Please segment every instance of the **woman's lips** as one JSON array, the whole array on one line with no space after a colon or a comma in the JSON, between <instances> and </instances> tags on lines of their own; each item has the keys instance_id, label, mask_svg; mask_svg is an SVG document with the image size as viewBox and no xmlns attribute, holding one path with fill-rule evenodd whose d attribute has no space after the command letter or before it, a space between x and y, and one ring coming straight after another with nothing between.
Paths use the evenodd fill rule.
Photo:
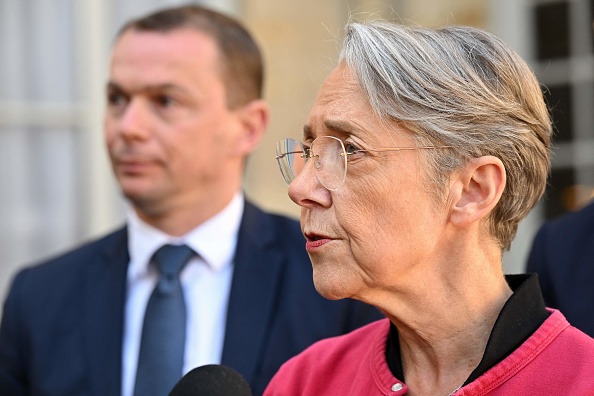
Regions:
<instances>
[{"instance_id":1,"label":"woman's lips","mask_svg":"<svg viewBox=\"0 0 594 396\"><path fill-rule=\"evenodd\" d=\"M307 241L306 244L306 250L312 250L317 248L331 241L331 239L319 239L321 240Z\"/></svg>"},{"instance_id":2,"label":"woman's lips","mask_svg":"<svg viewBox=\"0 0 594 396\"><path fill-rule=\"evenodd\" d=\"M314 250L332 241L332 239L326 236L311 234L307 234L306 237L306 249L307 251Z\"/></svg>"}]
</instances>

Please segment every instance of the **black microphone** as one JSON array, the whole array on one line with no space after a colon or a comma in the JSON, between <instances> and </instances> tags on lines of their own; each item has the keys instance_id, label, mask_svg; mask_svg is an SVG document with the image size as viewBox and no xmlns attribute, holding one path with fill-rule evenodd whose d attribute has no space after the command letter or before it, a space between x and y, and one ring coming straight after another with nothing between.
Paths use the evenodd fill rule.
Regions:
<instances>
[{"instance_id":1,"label":"black microphone","mask_svg":"<svg viewBox=\"0 0 594 396\"><path fill-rule=\"evenodd\" d=\"M193 369L183 376L173 388L168 396L253 396L250 387L246 380L236 371L228 366L212 364L198 367Z\"/></svg>"}]
</instances>

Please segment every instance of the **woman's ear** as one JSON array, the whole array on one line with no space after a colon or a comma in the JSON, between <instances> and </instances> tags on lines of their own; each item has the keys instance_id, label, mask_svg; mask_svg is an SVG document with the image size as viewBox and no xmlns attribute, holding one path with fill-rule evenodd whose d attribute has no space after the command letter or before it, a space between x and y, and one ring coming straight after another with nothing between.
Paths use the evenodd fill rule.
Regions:
<instances>
[{"instance_id":1,"label":"woman's ear","mask_svg":"<svg viewBox=\"0 0 594 396\"><path fill-rule=\"evenodd\" d=\"M504 190L506 182L506 173L504 165L499 158L492 156L483 156L469 161L463 169L456 173L456 177L452 184L450 196L450 222L455 225L460 226L464 226L482 219L486 218L498 203Z\"/></svg>"},{"instance_id":2,"label":"woman's ear","mask_svg":"<svg viewBox=\"0 0 594 396\"><path fill-rule=\"evenodd\" d=\"M246 156L256 149L263 137L269 123L270 113L268 104L264 100L258 99L248 103L237 110L240 124L240 132L237 137L238 138L235 146L238 153Z\"/></svg>"}]
</instances>

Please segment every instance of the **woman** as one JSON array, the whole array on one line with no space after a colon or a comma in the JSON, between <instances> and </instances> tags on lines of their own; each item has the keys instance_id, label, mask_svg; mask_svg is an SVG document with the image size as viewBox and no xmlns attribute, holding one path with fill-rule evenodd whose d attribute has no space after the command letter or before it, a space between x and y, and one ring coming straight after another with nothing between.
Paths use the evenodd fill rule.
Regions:
<instances>
[{"instance_id":1,"label":"woman","mask_svg":"<svg viewBox=\"0 0 594 396\"><path fill-rule=\"evenodd\" d=\"M500 40L483 31L463 26L440 29L411 28L380 21L363 24L350 24L337 68L325 80L304 129L303 144L287 138L277 144L279 167L289 185L290 198L302 207L301 224L313 269L314 284L319 293L330 299L354 298L378 307L388 317L347 335L319 342L284 365L272 380L264 394L268 396L287 395L577 395L594 394L594 340L569 325L560 312L545 308L536 277L525 275L503 276L502 253L509 247L519 224L544 192L550 161L551 124L538 82L524 61Z\"/></svg>"}]
</instances>

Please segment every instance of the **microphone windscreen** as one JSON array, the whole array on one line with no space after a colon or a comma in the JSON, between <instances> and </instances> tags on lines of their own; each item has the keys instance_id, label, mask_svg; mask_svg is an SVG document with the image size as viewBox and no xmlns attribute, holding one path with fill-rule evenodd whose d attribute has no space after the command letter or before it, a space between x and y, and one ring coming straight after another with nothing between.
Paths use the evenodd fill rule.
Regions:
<instances>
[{"instance_id":1,"label":"microphone windscreen","mask_svg":"<svg viewBox=\"0 0 594 396\"><path fill-rule=\"evenodd\" d=\"M253 396L249 384L238 372L228 366L212 364L198 367L190 371L179 380L169 394L169 396Z\"/></svg>"}]
</instances>

